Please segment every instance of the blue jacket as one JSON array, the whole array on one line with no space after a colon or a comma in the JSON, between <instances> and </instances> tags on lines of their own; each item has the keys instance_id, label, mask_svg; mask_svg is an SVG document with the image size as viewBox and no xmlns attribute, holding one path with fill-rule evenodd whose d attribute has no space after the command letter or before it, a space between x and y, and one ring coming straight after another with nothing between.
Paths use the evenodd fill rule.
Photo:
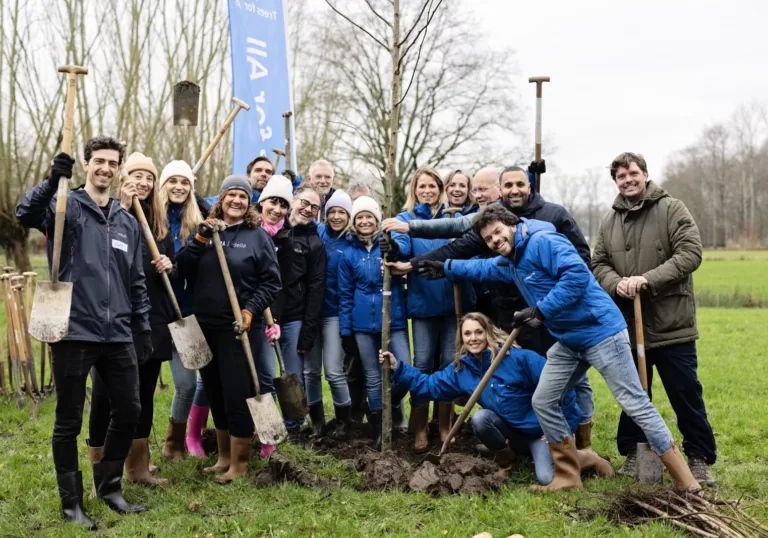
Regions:
<instances>
[{"instance_id":1,"label":"blue jacket","mask_svg":"<svg viewBox=\"0 0 768 538\"><path fill-rule=\"evenodd\" d=\"M167 217L169 225L169 229L174 241L174 250L176 254L185 246L188 237L181 237L181 206L169 203L168 208ZM171 281L182 315L186 317L192 314L193 296L189 283L185 279L177 277ZM207 218L211 208L207 201L196 192L193 193L203 218Z\"/></svg>"},{"instance_id":2,"label":"blue jacket","mask_svg":"<svg viewBox=\"0 0 768 538\"><path fill-rule=\"evenodd\" d=\"M107 218L83 188L78 188L68 193L59 278L62 282L73 282L73 291L68 333L64 340L104 343L122 343L133 342L132 333L150 332L149 314L150 308L143 267L142 250L143 241L137 221L113 199L109 199L109 210ZM56 185L45 181L23 195L16 209L16 217L24 227L37 229L46 234L48 239L49 272L52 253L55 221Z\"/></svg>"},{"instance_id":3,"label":"blue jacket","mask_svg":"<svg viewBox=\"0 0 768 538\"><path fill-rule=\"evenodd\" d=\"M408 296L407 309L409 318L424 318L453 315L454 311L453 284L446 279L432 280L427 280L419 276L415 271L407 276L407 292ZM401 258L407 260L417 255L424 254L450 243L449 239L425 239L413 238L408 235L394 232L392 237L399 247ZM397 215L396 219L405 222L414 222L433 219L431 207L426 204L417 204L413 213L405 211ZM475 297L471 286L464 283L461 287L462 297L462 311L471 311L474 307ZM435 220L442 218L442 205L436 216Z\"/></svg>"},{"instance_id":4,"label":"blue jacket","mask_svg":"<svg viewBox=\"0 0 768 538\"><path fill-rule=\"evenodd\" d=\"M515 234L514 261L504 257L480 260L448 260L444 263L448 279L460 279L478 280L488 283L515 283L529 306L537 306L545 317L544 325L561 344L575 351L581 351L593 346L627 327L623 317L613 301L600 286L570 241L563 235L556 233L553 224L522 218Z\"/></svg>"},{"instance_id":5,"label":"blue jacket","mask_svg":"<svg viewBox=\"0 0 768 538\"><path fill-rule=\"evenodd\" d=\"M512 347L481 394L478 402L483 408L494 412L501 417L513 428L534 436L541 436L543 433L532 407L532 398L546 361L543 357L532 351ZM398 361L397 367L392 374L392 382L410 391L413 399L420 397L440 401L451 401L461 396L471 396L493 360L489 349L482 353L482 363L466 353L460 359L461 368L457 371L452 363L432 375L421 373L418 369L402 361ZM563 412L572 432L577 429L581 418L581 411L576 402L575 391L571 389L566 395L562 406Z\"/></svg>"},{"instance_id":6,"label":"blue jacket","mask_svg":"<svg viewBox=\"0 0 768 538\"><path fill-rule=\"evenodd\" d=\"M340 331L341 336L348 336L355 332L374 334L381 332L382 316L382 291L383 281L379 243L380 233L375 239L369 252L363 242L353 233L349 233L347 244L339 264L338 279ZM401 277L392 277L391 286L391 330L405 330L407 323Z\"/></svg>"},{"instance_id":7,"label":"blue jacket","mask_svg":"<svg viewBox=\"0 0 768 538\"><path fill-rule=\"evenodd\" d=\"M326 279L326 285L323 309L322 314L323 318L332 317L337 317L339 314L339 296L338 279L339 265L345 249L348 244L348 239L344 231L336 236L327 224L318 224L318 233L325 245L327 258Z\"/></svg>"}]
</instances>

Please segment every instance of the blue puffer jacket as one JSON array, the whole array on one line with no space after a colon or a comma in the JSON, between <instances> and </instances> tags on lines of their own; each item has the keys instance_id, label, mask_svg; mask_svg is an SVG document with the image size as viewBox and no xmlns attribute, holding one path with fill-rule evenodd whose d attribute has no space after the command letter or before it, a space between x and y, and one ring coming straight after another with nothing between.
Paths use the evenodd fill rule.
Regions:
<instances>
[{"instance_id":1,"label":"blue puffer jacket","mask_svg":"<svg viewBox=\"0 0 768 538\"><path fill-rule=\"evenodd\" d=\"M326 279L326 285L323 309L322 314L323 318L330 317L337 317L339 314L339 298L338 277L339 265L345 249L348 244L348 238L344 232L335 235L328 224L318 224L318 233L325 245L327 258Z\"/></svg>"},{"instance_id":2,"label":"blue puffer jacket","mask_svg":"<svg viewBox=\"0 0 768 538\"><path fill-rule=\"evenodd\" d=\"M171 234L173 236L175 253L177 253L185 246L188 237L181 237L181 218L182 206L173 204L168 205L167 217ZM174 278L171 282L182 315L186 317L192 314L193 294L188 282L182 278ZM203 218L207 218L211 208L207 201L194 191L195 198Z\"/></svg>"},{"instance_id":3,"label":"blue puffer jacket","mask_svg":"<svg viewBox=\"0 0 768 538\"><path fill-rule=\"evenodd\" d=\"M415 271L407 276L408 298L407 310L409 318L424 318L453 315L454 309L453 288L452 283L445 279L433 280L426 280L419 276ZM401 259L407 260L417 255L424 254L450 243L449 239L426 239L412 238L408 234L392 233L392 237L399 247ZM397 220L408 222L419 220L429 220L442 218L442 206L435 217L432 217L432 208L426 204L417 204L412 213L405 211L397 215ZM472 286L463 283L461 287L462 297L462 310L466 312L474 308L475 298Z\"/></svg>"},{"instance_id":4,"label":"blue puffer jacket","mask_svg":"<svg viewBox=\"0 0 768 538\"><path fill-rule=\"evenodd\" d=\"M338 276L340 332L341 336L348 336L355 332L373 334L381 332L382 316L382 291L383 281L379 243L380 233L375 239L369 251L364 243L351 232L348 236L348 243L340 260ZM391 330L405 330L407 323L401 277L392 277L391 288Z\"/></svg>"},{"instance_id":5,"label":"blue puffer jacket","mask_svg":"<svg viewBox=\"0 0 768 538\"><path fill-rule=\"evenodd\" d=\"M478 402L483 408L494 412L501 417L513 428L534 436L541 436L543 433L532 407L532 398L546 361L543 357L532 351L512 348L502 362L481 394ZM439 401L450 401L462 396L470 396L478 385L493 360L490 350L483 351L481 362L469 354L464 354L460 359L461 368L457 371L452 364L431 375L423 374L416 368L400 360L392 376L392 382L410 391L412 398L421 398ZM571 389L564 398L563 413L573 433L577 429L581 418L581 411L576 402L575 391Z\"/></svg>"},{"instance_id":6,"label":"blue puffer jacket","mask_svg":"<svg viewBox=\"0 0 768 538\"><path fill-rule=\"evenodd\" d=\"M445 264L446 274L449 279L479 280L487 283L515 283L529 306L537 306L545 317L544 325L561 344L575 351L581 351L593 346L627 327L623 317L613 301L600 286L572 244L564 235L556 233L553 225L546 222L522 218L515 235L514 261L504 257L479 260L447 260Z\"/></svg>"}]
</instances>

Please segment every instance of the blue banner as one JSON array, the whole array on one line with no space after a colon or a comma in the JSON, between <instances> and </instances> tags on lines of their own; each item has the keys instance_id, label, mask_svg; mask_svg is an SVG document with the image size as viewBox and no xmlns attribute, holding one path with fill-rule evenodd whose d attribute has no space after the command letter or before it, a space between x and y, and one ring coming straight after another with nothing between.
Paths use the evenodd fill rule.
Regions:
<instances>
[{"instance_id":1,"label":"blue banner","mask_svg":"<svg viewBox=\"0 0 768 538\"><path fill-rule=\"evenodd\" d=\"M272 148L285 149L285 131L283 113L292 109L292 102L286 40L286 28L282 0L228 0L233 88L233 95L250 105L250 111L241 110L234 121L233 130L233 146L232 173L245 174L247 164L258 155L268 156L272 160L274 156ZM292 139L291 148L295 147Z\"/></svg>"}]
</instances>

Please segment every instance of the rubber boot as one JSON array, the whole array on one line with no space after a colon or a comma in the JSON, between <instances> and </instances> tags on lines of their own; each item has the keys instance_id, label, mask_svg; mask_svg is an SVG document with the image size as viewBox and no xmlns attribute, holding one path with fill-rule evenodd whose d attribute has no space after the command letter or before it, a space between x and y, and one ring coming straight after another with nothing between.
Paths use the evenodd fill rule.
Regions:
<instances>
[{"instance_id":1,"label":"rubber boot","mask_svg":"<svg viewBox=\"0 0 768 538\"><path fill-rule=\"evenodd\" d=\"M309 413L312 425L312 433L310 437L314 438L323 436L325 432L325 428L326 424L325 419L323 403L319 402L309 406Z\"/></svg>"},{"instance_id":2,"label":"rubber boot","mask_svg":"<svg viewBox=\"0 0 768 538\"><path fill-rule=\"evenodd\" d=\"M110 509L119 513L137 513L146 511L147 507L129 503L123 496L121 490L121 483L123 471L124 460L114 460L110 461L102 461L93 465L94 484L96 487L97 497L103 500Z\"/></svg>"},{"instance_id":3,"label":"rubber boot","mask_svg":"<svg viewBox=\"0 0 768 538\"><path fill-rule=\"evenodd\" d=\"M372 448L376 451L381 451L382 439L382 410L371 410L369 415L371 420L370 419L371 432L373 440Z\"/></svg>"},{"instance_id":4,"label":"rubber boot","mask_svg":"<svg viewBox=\"0 0 768 538\"><path fill-rule=\"evenodd\" d=\"M415 435L413 453L420 454L427 452L429 447L428 438L428 431L429 405L412 407L410 418L411 423L410 428ZM395 422L393 417L393 426Z\"/></svg>"},{"instance_id":5,"label":"rubber boot","mask_svg":"<svg viewBox=\"0 0 768 538\"><path fill-rule=\"evenodd\" d=\"M351 400L350 409L350 414L353 421L362 425L365 414L363 407L363 403L365 402L365 396L366 394L364 385L358 381L348 382L348 386Z\"/></svg>"},{"instance_id":6,"label":"rubber boot","mask_svg":"<svg viewBox=\"0 0 768 538\"><path fill-rule=\"evenodd\" d=\"M507 439L505 448L503 450L493 453L493 461L499 465L499 469L494 475L504 480L508 480L508 474L512 467L515 459L515 455L511 448L508 440Z\"/></svg>"},{"instance_id":7,"label":"rubber boot","mask_svg":"<svg viewBox=\"0 0 768 538\"><path fill-rule=\"evenodd\" d=\"M405 418L403 409L403 405L402 401L392 404L392 424L393 430L399 430L403 434L407 433L408 424Z\"/></svg>"},{"instance_id":8,"label":"rubber boot","mask_svg":"<svg viewBox=\"0 0 768 538\"><path fill-rule=\"evenodd\" d=\"M697 491L702 489L700 485L693 475L690 469L683 458L676 445L673 443L672 448L660 456L662 461L674 482L675 488L686 490Z\"/></svg>"},{"instance_id":9,"label":"rubber boot","mask_svg":"<svg viewBox=\"0 0 768 538\"><path fill-rule=\"evenodd\" d=\"M206 425L209 413L209 407L205 406L198 406L193 404L190 410L188 422L188 427L186 437L186 447L190 456L204 458L206 457L202 442L202 433Z\"/></svg>"},{"instance_id":10,"label":"rubber boot","mask_svg":"<svg viewBox=\"0 0 768 538\"><path fill-rule=\"evenodd\" d=\"M262 460L269 458L271 454L275 452L277 447L276 445L266 444L261 444L259 456Z\"/></svg>"},{"instance_id":11,"label":"rubber boot","mask_svg":"<svg viewBox=\"0 0 768 538\"><path fill-rule=\"evenodd\" d=\"M221 484L226 484L231 482L235 479L245 476L248 472L251 454L251 438L243 438L230 436L231 458L231 462L227 472L216 477L215 481Z\"/></svg>"},{"instance_id":12,"label":"rubber boot","mask_svg":"<svg viewBox=\"0 0 768 538\"><path fill-rule=\"evenodd\" d=\"M69 521L82 526L89 530L96 530L96 525L84 511L83 500L83 491L82 474L80 470L68 473L57 474L57 480L63 515Z\"/></svg>"},{"instance_id":13,"label":"rubber boot","mask_svg":"<svg viewBox=\"0 0 768 538\"><path fill-rule=\"evenodd\" d=\"M230 438L229 431L216 429L218 453L217 462L212 466L204 468L203 472L207 474L214 474L223 473L227 471L230 465L231 451Z\"/></svg>"},{"instance_id":14,"label":"rubber boot","mask_svg":"<svg viewBox=\"0 0 768 538\"><path fill-rule=\"evenodd\" d=\"M579 425L575 434L576 448L579 450L591 450L592 448L591 434L593 423L591 420L588 422L579 424Z\"/></svg>"},{"instance_id":15,"label":"rubber boot","mask_svg":"<svg viewBox=\"0 0 768 538\"><path fill-rule=\"evenodd\" d=\"M438 402L438 424L441 443L444 443L450 432L454 419L455 414L453 402Z\"/></svg>"},{"instance_id":16,"label":"rubber boot","mask_svg":"<svg viewBox=\"0 0 768 538\"><path fill-rule=\"evenodd\" d=\"M149 446L147 437L142 439L134 439L125 461L125 477L128 482L154 487L160 485L164 485L169 483L168 479L154 477L149 470Z\"/></svg>"},{"instance_id":17,"label":"rubber boot","mask_svg":"<svg viewBox=\"0 0 768 538\"><path fill-rule=\"evenodd\" d=\"M579 455L573 441L567 436L563 436L563 441L560 443L549 443L548 447L554 463L555 468L553 481L548 485L544 486L536 485L531 487L532 491L546 492L557 491L567 489L582 489L583 487L580 476Z\"/></svg>"},{"instance_id":18,"label":"rubber boot","mask_svg":"<svg viewBox=\"0 0 768 538\"><path fill-rule=\"evenodd\" d=\"M577 450L579 458L579 465L582 471L594 471L599 476L608 478L615 477L616 473L610 463L606 460L600 457L591 449L587 449L583 450Z\"/></svg>"},{"instance_id":19,"label":"rubber boot","mask_svg":"<svg viewBox=\"0 0 768 538\"><path fill-rule=\"evenodd\" d=\"M91 446L91 442L90 439L86 439L86 442L88 450L88 456L89 460L92 465L96 463L100 462L103 456L103 446L95 447ZM92 499L96 494L96 489L95 484L92 488L91 497Z\"/></svg>"},{"instance_id":20,"label":"rubber boot","mask_svg":"<svg viewBox=\"0 0 768 538\"><path fill-rule=\"evenodd\" d=\"M328 434L332 439L339 440L347 440L351 427L351 406L338 406L334 405L336 424L335 428Z\"/></svg>"},{"instance_id":21,"label":"rubber boot","mask_svg":"<svg viewBox=\"0 0 768 538\"><path fill-rule=\"evenodd\" d=\"M175 422L169 416L168 424L165 435L165 443L162 449L161 454L163 458L178 461L184 459L184 442L186 434L187 422Z\"/></svg>"}]
</instances>

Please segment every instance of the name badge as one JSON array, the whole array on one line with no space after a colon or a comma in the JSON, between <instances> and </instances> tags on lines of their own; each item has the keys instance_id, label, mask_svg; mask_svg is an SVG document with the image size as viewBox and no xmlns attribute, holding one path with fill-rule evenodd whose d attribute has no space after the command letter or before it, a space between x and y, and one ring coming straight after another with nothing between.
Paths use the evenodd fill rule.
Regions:
<instances>
[{"instance_id":1,"label":"name badge","mask_svg":"<svg viewBox=\"0 0 768 538\"><path fill-rule=\"evenodd\" d=\"M125 252L128 252L128 245L125 243L121 241L116 239L112 239L112 247L121 250Z\"/></svg>"}]
</instances>

